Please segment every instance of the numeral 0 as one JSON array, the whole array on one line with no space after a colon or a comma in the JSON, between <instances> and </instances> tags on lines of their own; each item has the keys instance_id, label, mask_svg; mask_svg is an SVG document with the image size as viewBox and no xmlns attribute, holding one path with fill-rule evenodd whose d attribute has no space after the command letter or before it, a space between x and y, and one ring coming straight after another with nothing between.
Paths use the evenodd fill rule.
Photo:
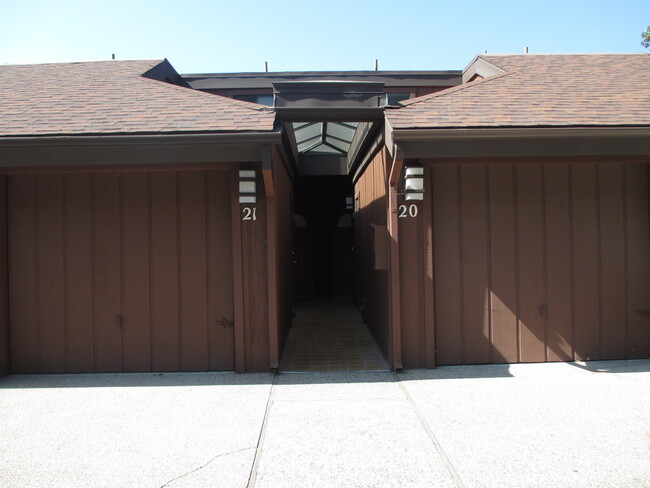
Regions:
<instances>
[{"instance_id":1,"label":"numeral 0","mask_svg":"<svg viewBox=\"0 0 650 488\"><path fill-rule=\"evenodd\" d=\"M399 208L399 215L398 213L399 218L414 217L412 218L417 217L418 213L418 209L417 205L413 204L412 204L408 206L406 205L400 205Z\"/></svg>"},{"instance_id":2,"label":"numeral 0","mask_svg":"<svg viewBox=\"0 0 650 488\"><path fill-rule=\"evenodd\" d=\"M250 220L255 221L256 219L256 207L244 207L242 210L243 214L242 219L244 221Z\"/></svg>"}]
</instances>

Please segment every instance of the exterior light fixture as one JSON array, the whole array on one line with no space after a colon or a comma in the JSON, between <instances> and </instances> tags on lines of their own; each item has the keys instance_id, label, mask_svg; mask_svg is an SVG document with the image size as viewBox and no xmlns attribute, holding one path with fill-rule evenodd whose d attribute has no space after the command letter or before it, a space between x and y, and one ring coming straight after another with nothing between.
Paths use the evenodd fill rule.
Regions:
<instances>
[{"instance_id":1,"label":"exterior light fixture","mask_svg":"<svg viewBox=\"0 0 650 488\"><path fill-rule=\"evenodd\" d=\"M424 186L424 169L421 167L407 167L405 171L405 201L419 201L423 200Z\"/></svg>"},{"instance_id":2,"label":"exterior light fixture","mask_svg":"<svg viewBox=\"0 0 650 488\"><path fill-rule=\"evenodd\" d=\"M351 197L346 197L346 209L349 210L353 210L354 208L354 201L353 197L349 196Z\"/></svg>"},{"instance_id":3,"label":"exterior light fixture","mask_svg":"<svg viewBox=\"0 0 650 488\"><path fill-rule=\"evenodd\" d=\"M239 170L239 204L255 204L257 199L256 194L256 175L254 170Z\"/></svg>"}]
</instances>

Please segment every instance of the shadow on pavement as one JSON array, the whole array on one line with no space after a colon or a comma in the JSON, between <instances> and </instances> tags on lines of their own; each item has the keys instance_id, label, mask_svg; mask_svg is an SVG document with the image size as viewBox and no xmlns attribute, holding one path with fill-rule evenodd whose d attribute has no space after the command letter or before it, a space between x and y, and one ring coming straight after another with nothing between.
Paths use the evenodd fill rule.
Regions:
<instances>
[{"instance_id":1,"label":"shadow on pavement","mask_svg":"<svg viewBox=\"0 0 650 488\"><path fill-rule=\"evenodd\" d=\"M237 374L230 372L188 372L174 373L159 372L157 373L107 373L73 374L23 375L13 375L0 379L0 389L41 388L90 388L113 387L162 387L185 386L240 386L269 384L273 382L274 373L261 373Z\"/></svg>"},{"instance_id":2,"label":"shadow on pavement","mask_svg":"<svg viewBox=\"0 0 650 488\"><path fill-rule=\"evenodd\" d=\"M351 372L259 373L236 374L231 372L131 373L63 374L41 375L13 375L0 379L0 389L79 388L123 387L221 386L241 386L270 384L276 382L283 385L393 382L397 380L434 380L457 379L498 378L513 378L511 367L521 368L527 365L490 364L486 365L443 366L429 370L418 369L402 371L398 373L386 371ZM650 372L650 359L637 360L574 362L565 363L582 370L597 373L621 374L628 373ZM559 363L549 363L550 367ZM545 365L537 363L537 367Z\"/></svg>"},{"instance_id":3,"label":"shadow on pavement","mask_svg":"<svg viewBox=\"0 0 650 488\"><path fill-rule=\"evenodd\" d=\"M596 373L605 373L622 374L627 373L650 372L650 359L639 359L637 360L622 360L600 361L576 362L570 362L569 364L581 369Z\"/></svg>"}]
</instances>

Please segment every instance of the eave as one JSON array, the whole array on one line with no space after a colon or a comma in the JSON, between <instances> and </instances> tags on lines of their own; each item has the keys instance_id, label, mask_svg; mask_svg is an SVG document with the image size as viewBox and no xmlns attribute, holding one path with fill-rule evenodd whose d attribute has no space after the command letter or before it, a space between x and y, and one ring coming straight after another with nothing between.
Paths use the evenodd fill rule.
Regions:
<instances>
[{"instance_id":1,"label":"eave","mask_svg":"<svg viewBox=\"0 0 650 488\"><path fill-rule=\"evenodd\" d=\"M261 160L262 146L281 144L281 133L277 131L262 132L224 133L148 134L124 135L72 135L9 137L0 137L0 167L5 172L17 171L27 168L46 167L50 168L59 167L86 167L90 169L105 167L145 167L149 165L164 165L183 164L206 165L214 163L224 163Z\"/></svg>"},{"instance_id":2,"label":"eave","mask_svg":"<svg viewBox=\"0 0 650 488\"><path fill-rule=\"evenodd\" d=\"M650 126L552 127L538 127L486 128L394 129L387 122L385 135L388 147L392 154L394 144L400 145L407 159L422 158L456 159L491 158L495 159L506 158L585 158L635 157L650 158Z\"/></svg>"}]
</instances>

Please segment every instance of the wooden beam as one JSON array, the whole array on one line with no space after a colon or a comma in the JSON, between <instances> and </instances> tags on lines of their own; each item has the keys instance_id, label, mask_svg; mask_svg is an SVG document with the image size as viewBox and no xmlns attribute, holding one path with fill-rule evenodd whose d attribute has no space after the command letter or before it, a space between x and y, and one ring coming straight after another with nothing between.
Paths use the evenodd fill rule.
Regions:
<instances>
[{"instance_id":1,"label":"wooden beam","mask_svg":"<svg viewBox=\"0 0 650 488\"><path fill-rule=\"evenodd\" d=\"M402 370L401 319L400 269L399 250L398 217L398 191L397 186L404 162L404 154L400 147L396 145L393 152L394 156L389 177L389 193L388 222L390 241L390 259L389 268L390 294L391 364L393 370Z\"/></svg>"},{"instance_id":2,"label":"wooden beam","mask_svg":"<svg viewBox=\"0 0 650 488\"><path fill-rule=\"evenodd\" d=\"M267 214L267 225L266 229L267 241L267 283L268 313L270 368L272 370L277 371L279 364L279 344L278 321L278 304L277 253L277 210L273 179L273 167L272 154L270 146L263 146L262 151L262 168L266 192ZM268 147L268 151L264 150Z\"/></svg>"},{"instance_id":3,"label":"wooden beam","mask_svg":"<svg viewBox=\"0 0 650 488\"><path fill-rule=\"evenodd\" d=\"M424 167L424 183L423 220L423 240L422 244L424 252L424 265L422 270L424 282L423 293L424 319L425 333L424 337L425 347L425 368L430 369L436 367L435 316L435 267L433 247L433 209L432 178L432 167L428 165Z\"/></svg>"},{"instance_id":4,"label":"wooden beam","mask_svg":"<svg viewBox=\"0 0 650 488\"><path fill-rule=\"evenodd\" d=\"M267 145L263 145L261 148L261 153L262 169L264 185L267 198L272 198L275 196L274 187L272 165L272 151L271 146Z\"/></svg>"}]
</instances>

